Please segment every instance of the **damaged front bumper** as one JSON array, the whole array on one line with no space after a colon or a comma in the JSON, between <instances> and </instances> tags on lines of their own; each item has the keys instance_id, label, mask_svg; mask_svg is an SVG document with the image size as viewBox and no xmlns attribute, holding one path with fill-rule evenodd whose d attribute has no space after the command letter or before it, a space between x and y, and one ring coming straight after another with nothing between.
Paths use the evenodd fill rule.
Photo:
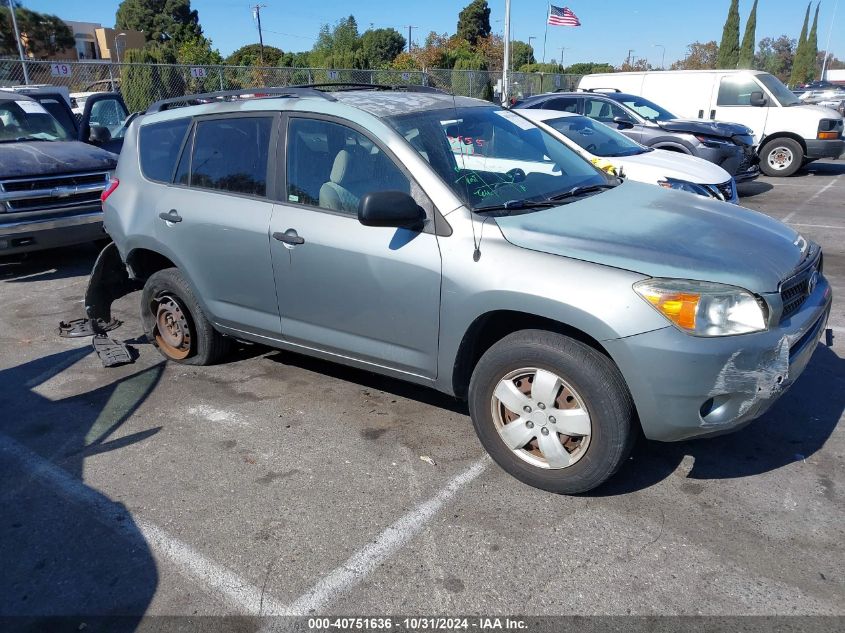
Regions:
<instances>
[{"instance_id":1,"label":"damaged front bumper","mask_svg":"<svg viewBox=\"0 0 845 633\"><path fill-rule=\"evenodd\" d=\"M821 275L818 285L799 310L786 321L764 332L726 337L693 337L671 327L603 343L625 377L635 402L644 433L650 440L671 441L724 433L738 428L764 413L803 372L825 328L832 300L832 292L826 279Z\"/></svg>"}]
</instances>

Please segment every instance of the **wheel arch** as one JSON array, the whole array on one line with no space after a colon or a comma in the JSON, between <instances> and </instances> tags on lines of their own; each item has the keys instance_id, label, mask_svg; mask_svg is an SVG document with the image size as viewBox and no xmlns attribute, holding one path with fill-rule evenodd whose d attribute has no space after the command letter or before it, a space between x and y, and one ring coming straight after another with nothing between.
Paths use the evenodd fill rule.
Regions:
<instances>
[{"instance_id":1,"label":"wheel arch","mask_svg":"<svg viewBox=\"0 0 845 633\"><path fill-rule=\"evenodd\" d=\"M171 259L159 252L148 248L139 247L134 249L127 254L126 260L126 264L129 268L132 278L144 282L154 273L167 268L179 268Z\"/></svg>"},{"instance_id":2,"label":"wheel arch","mask_svg":"<svg viewBox=\"0 0 845 633\"><path fill-rule=\"evenodd\" d=\"M762 139L759 146L761 155L762 155L762 150L765 145L771 141L783 138L788 138L797 142L801 147L805 157L807 154L807 148L805 139L794 133L786 131L780 131L767 136Z\"/></svg>"},{"instance_id":3,"label":"wheel arch","mask_svg":"<svg viewBox=\"0 0 845 633\"><path fill-rule=\"evenodd\" d=\"M481 356L493 345L506 336L520 330L533 329L552 331L575 339L591 347L615 363L609 353L597 339L582 330L562 322L538 315L511 310L494 310L478 316L466 330L459 345L452 370L452 389L455 396L462 399L466 397L472 372Z\"/></svg>"}]
</instances>

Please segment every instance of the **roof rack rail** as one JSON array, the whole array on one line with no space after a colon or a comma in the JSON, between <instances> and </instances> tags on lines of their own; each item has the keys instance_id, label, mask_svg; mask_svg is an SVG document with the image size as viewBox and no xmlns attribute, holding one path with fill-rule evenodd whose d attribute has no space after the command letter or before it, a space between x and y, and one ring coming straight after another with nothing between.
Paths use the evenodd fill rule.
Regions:
<instances>
[{"instance_id":1,"label":"roof rack rail","mask_svg":"<svg viewBox=\"0 0 845 633\"><path fill-rule=\"evenodd\" d=\"M220 91L206 93L192 94L155 101L146 111L147 114L167 110L176 104L191 105L196 105L206 100L229 99L251 95L259 95L263 97L285 97L314 96L331 101L337 100L326 92L314 89L309 86L293 86L289 87L267 87Z\"/></svg>"},{"instance_id":2,"label":"roof rack rail","mask_svg":"<svg viewBox=\"0 0 845 633\"><path fill-rule=\"evenodd\" d=\"M610 92L621 93L621 90L617 88L611 88L598 87L594 88L579 89L579 91L594 93L606 92Z\"/></svg>"},{"instance_id":3,"label":"roof rack rail","mask_svg":"<svg viewBox=\"0 0 845 633\"><path fill-rule=\"evenodd\" d=\"M337 88L333 91L358 90L375 90L436 93L449 94L442 90L433 87L416 84L380 84L368 83L346 82L329 82L325 83L320 83L300 85L294 86L298 88L306 88L318 90L325 88Z\"/></svg>"}]
</instances>

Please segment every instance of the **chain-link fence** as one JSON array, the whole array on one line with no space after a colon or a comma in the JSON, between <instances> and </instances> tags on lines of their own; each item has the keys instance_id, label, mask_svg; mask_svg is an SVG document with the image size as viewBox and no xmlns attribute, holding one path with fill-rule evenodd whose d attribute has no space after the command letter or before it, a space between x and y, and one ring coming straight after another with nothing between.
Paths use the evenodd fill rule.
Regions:
<instances>
[{"instance_id":1,"label":"chain-link fence","mask_svg":"<svg viewBox=\"0 0 845 633\"><path fill-rule=\"evenodd\" d=\"M120 90L131 111L145 110L152 102L160 99L204 92L334 82L370 83L394 85L424 85L442 89L454 94L500 101L501 73L484 71L437 69L423 71L297 68L212 65L126 64L92 61L78 62L22 61L14 59L1 59L0 64L0 87L27 84L45 84L66 86L71 93ZM510 92L513 97L520 98L559 89L574 90L580 79L579 75L516 72L510 75Z\"/></svg>"}]
</instances>

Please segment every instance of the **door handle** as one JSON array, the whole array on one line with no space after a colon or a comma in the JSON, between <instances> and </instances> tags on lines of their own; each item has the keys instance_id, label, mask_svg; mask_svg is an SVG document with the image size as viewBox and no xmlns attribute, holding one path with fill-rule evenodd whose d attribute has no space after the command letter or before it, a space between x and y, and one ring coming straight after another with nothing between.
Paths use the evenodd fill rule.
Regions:
<instances>
[{"instance_id":1,"label":"door handle","mask_svg":"<svg viewBox=\"0 0 845 633\"><path fill-rule=\"evenodd\" d=\"M296 233L293 229L288 229L288 232L275 232L272 234L273 238L285 244L294 245L300 245L305 242L304 238L300 237Z\"/></svg>"},{"instance_id":2,"label":"door handle","mask_svg":"<svg viewBox=\"0 0 845 633\"><path fill-rule=\"evenodd\" d=\"M176 209L172 209L168 212L163 212L159 213L159 218L165 221L170 222L176 223L181 222L183 218L179 214Z\"/></svg>"},{"instance_id":3,"label":"door handle","mask_svg":"<svg viewBox=\"0 0 845 633\"><path fill-rule=\"evenodd\" d=\"M716 111L715 109L711 109L710 114L710 118L711 120L715 120L716 116Z\"/></svg>"}]
</instances>

